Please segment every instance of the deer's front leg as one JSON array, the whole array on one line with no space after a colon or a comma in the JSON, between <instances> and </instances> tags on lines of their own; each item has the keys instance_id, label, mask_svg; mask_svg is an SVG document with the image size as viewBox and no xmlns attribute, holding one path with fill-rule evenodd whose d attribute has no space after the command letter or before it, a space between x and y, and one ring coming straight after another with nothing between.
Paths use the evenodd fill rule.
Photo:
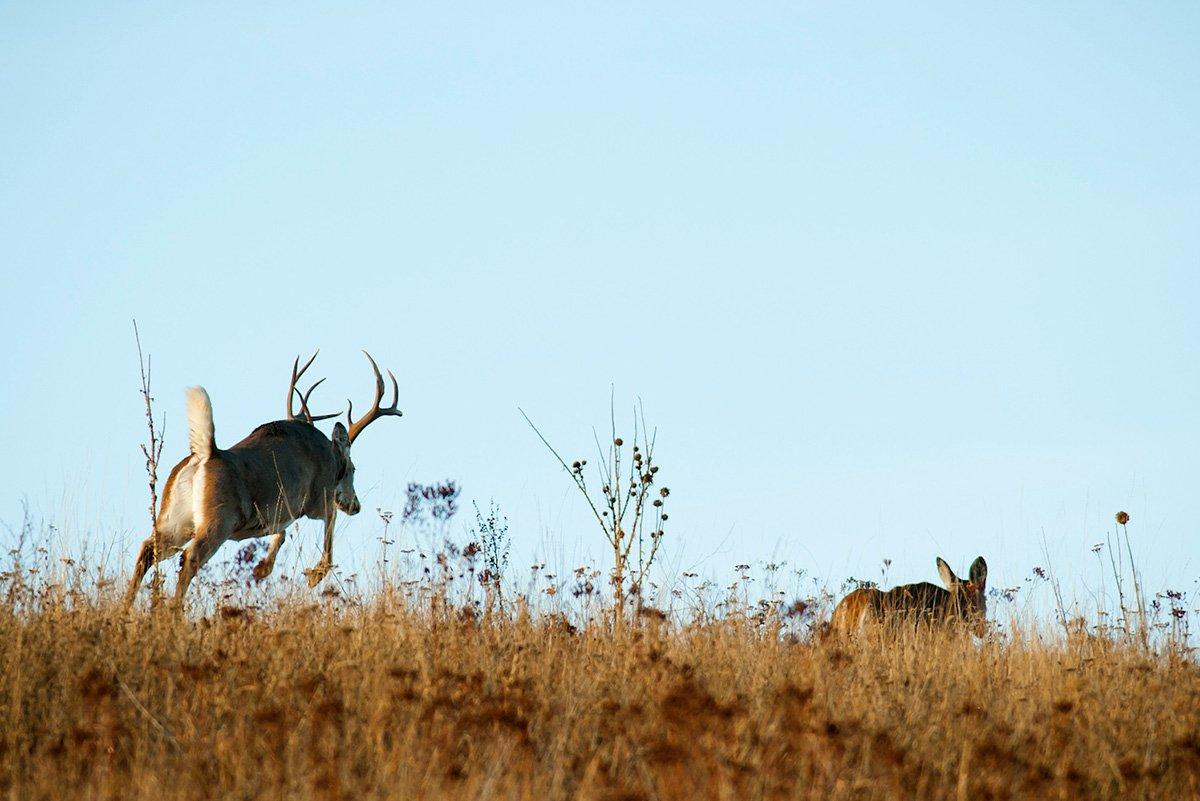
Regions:
<instances>
[{"instance_id":1,"label":"deer's front leg","mask_svg":"<svg viewBox=\"0 0 1200 801\"><path fill-rule=\"evenodd\" d=\"M332 568L332 550L334 526L336 515L336 509L332 509L325 518L325 528L323 552L318 564L305 572L310 587L314 587L324 579Z\"/></svg>"},{"instance_id":2,"label":"deer's front leg","mask_svg":"<svg viewBox=\"0 0 1200 801\"><path fill-rule=\"evenodd\" d=\"M255 567L253 571L253 576L255 580L260 582L266 578L272 572L278 552L286 537L285 529L281 529L273 534L268 550L265 556Z\"/></svg>"}]
</instances>

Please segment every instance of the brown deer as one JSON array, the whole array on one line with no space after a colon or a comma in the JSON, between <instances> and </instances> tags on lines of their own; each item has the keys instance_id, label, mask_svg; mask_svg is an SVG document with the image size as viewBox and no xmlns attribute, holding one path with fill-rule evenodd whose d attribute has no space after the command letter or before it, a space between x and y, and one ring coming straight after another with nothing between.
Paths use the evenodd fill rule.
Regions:
<instances>
[{"instance_id":1,"label":"brown deer","mask_svg":"<svg viewBox=\"0 0 1200 801\"><path fill-rule=\"evenodd\" d=\"M970 566L968 582L958 578L945 560L939 557L936 561L939 574L945 584L945 588L926 582L898 586L885 592L875 588L860 588L846 595L835 609L825 636L843 636L853 634L870 621L942 623L956 621L966 623L980 638L986 634L986 589L987 565L983 557L978 557Z\"/></svg>"},{"instance_id":2,"label":"brown deer","mask_svg":"<svg viewBox=\"0 0 1200 801\"><path fill-rule=\"evenodd\" d=\"M270 575L288 525L303 517L324 521L324 545L320 561L305 573L311 588L331 571L334 524L338 509L352 516L361 510L353 482L355 469L350 454L351 445L368 425L382 416L400 416L397 381L389 369L393 392L391 406L381 407L385 384L375 360L366 353L376 377L374 406L358 420L352 418L352 405L348 400L347 426L336 422L331 440L315 427L315 422L339 415L312 415L307 401L322 379L302 394L295 385L316 358L316 352L301 369L295 360L287 400L287 419L263 424L227 450L215 445L212 408L207 392L201 387L188 388L186 395L191 454L174 467L166 483L156 526L158 545L154 533L142 543L126 598L126 606L131 605L147 571L157 561L183 550L175 598L180 604L193 577L225 541L272 536L266 556L254 567L253 576L260 581ZM293 413L293 397L300 397L300 413Z\"/></svg>"}]
</instances>

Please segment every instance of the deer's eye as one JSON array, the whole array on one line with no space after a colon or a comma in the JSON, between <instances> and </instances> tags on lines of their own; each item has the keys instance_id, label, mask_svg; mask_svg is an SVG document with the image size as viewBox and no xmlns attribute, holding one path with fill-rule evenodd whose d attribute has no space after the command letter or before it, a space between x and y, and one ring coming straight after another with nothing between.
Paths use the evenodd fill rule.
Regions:
<instances>
[{"instance_id":1,"label":"deer's eye","mask_svg":"<svg viewBox=\"0 0 1200 801\"><path fill-rule=\"evenodd\" d=\"M340 465L335 480L339 482L345 477L347 470L347 464L343 461Z\"/></svg>"}]
</instances>

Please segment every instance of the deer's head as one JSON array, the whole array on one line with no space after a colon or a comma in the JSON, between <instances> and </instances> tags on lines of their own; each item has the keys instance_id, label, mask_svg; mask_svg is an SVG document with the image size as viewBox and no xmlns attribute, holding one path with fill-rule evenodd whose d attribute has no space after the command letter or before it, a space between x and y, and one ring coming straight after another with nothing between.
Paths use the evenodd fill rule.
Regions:
<instances>
[{"instance_id":1,"label":"deer's head","mask_svg":"<svg viewBox=\"0 0 1200 801\"><path fill-rule=\"evenodd\" d=\"M334 491L334 500L338 509L349 515L356 515L362 507L354 489L354 477L355 469L350 452L351 442L346 427L339 421L334 427L332 434L332 445L337 468Z\"/></svg>"},{"instance_id":2,"label":"deer's head","mask_svg":"<svg viewBox=\"0 0 1200 801\"><path fill-rule=\"evenodd\" d=\"M349 429L339 421L334 427L332 434L332 446L336 467L335 485L332 493L337 508L348 515L355 515L362 509L353 484L355 470L351 455L351 446L362 431L373 421L384 416L401 416L402 412L398 408L398 384L393 372L387 371L393 386L393 398L389 407L380 406L384 391L384 381L375 360L364 351L372 367L376 381L376 390L372 408L356 421L352 415L352 403L348 400L347 421ZM287 412L289 420L300 420L309 424L338 415L313 415L308 408L307 402L313 391L324 379L319 380L303 394L296 387L296 383L316 358L316 352L301 369L295 360L288 396ZM300 397L300 414L294 414L292 404L294 395Z\"/></svg>"},{"instance_id":3,"label":"deer's head","mask_svg":"<svg viewBox=\"0 0 1200 801\"><path fill-rule=\"evenodd\" d=\"M937 558L937 565L940 576L951 594L952 607L961 618L966 621L974 633L980 637L985 636L988 627L986 617L986 592L987 564L981 555L970 565L968 581L962 581L942 558Z\"/></svg>"}]
</instances>

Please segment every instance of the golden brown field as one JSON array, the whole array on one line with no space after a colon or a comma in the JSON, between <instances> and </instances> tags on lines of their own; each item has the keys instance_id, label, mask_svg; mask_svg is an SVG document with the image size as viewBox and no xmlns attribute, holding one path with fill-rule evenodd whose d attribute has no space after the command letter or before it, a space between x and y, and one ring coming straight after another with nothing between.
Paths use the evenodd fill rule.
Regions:
<instances>
[{"instance_id":1,"label":"golden brown field","mask_svg":"<svg viewBox=\"0 0 1200 801\"><path fill-rule=\"evenodd\" d=\"M328 595L290 596L255 609L225 606L184 616L141 607L126 615L116 603L51 588L32 595L11 575L0 618L0 787L7 798L343 798L679 799L806 798L1200 798L1200 673L1193 659L1084 639L1038 638L1007 631L987 642L933 631L826 646L781 632L782 620L732 615L702 624L668 623L647 615L617 635L600 621L577 630L551 614L465 615L449 604L415 605L385 591L359 603Z\"/></svg>"}]
</instances>

